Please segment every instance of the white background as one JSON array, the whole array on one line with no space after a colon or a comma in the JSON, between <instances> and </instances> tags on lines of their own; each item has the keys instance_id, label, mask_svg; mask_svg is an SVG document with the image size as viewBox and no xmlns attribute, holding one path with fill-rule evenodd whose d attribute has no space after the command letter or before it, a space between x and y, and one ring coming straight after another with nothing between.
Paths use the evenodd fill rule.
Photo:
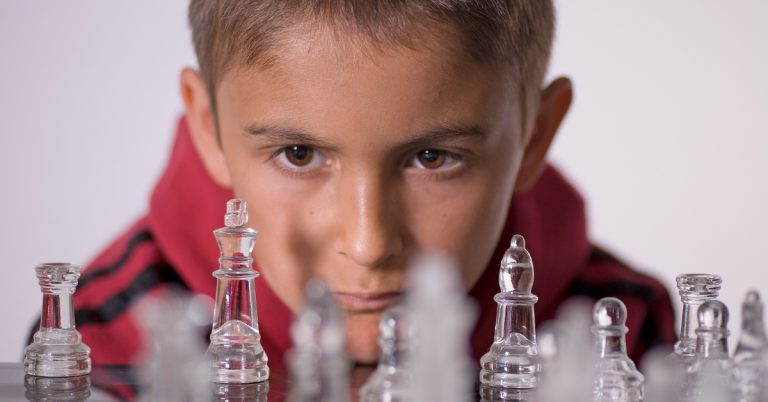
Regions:
<instances>
[{"instance_id":1,"label":"white background","mask_svg":"<svg viewBox=\"0 0 768 402\"><path fill-rule=\"evenodd\" d=\"M552 150L552 157L587 198L592 238L637 267L660 277L675 295L674 276L686 272L716 273L725 277L721 298L731 309L731 330L739 334L741 300L746 290L756 288L768 296L768 267L766 263L768 182L768 3L761 1L664 1L622 2L561 0L551 76L569 75L575 83L575 103ZM18 361L28 329L39 313L41 297L32 269L39 262L68 261L84 264L145 211L150 192L166 161L175 124L183 109L178 93L179 69L195 63L186 22L186 0L107 2L92 0L0 1L0 273L0 361Z\"/></svg>"}]
</instances>

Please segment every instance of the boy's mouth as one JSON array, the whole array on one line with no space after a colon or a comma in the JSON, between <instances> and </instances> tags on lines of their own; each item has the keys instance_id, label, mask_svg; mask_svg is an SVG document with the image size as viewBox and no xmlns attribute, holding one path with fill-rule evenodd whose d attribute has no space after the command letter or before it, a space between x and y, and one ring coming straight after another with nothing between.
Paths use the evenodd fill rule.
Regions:
<instances>
[{"instance_id":1,"label":"boy's mouth","mask_svg":"<svg viewBox=\"0 0 768 402\"><path fill-rule=\"evenodd\" d=\"M335 292L334 295L338 303L350 314L363 313L378 313L383 311L387 308L398 302L403 296L402 292L366 293L349 293Z\"/></svg>"}]
</instances>

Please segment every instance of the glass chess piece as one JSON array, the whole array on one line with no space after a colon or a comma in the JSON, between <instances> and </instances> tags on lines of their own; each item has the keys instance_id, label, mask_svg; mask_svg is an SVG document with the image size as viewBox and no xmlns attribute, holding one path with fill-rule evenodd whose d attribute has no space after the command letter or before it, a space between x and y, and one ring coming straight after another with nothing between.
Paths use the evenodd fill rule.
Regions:
<instances>
[{"instance_id":1,"label":"glass chess piece","mask_svg":"<svg viewBox=\"0 0 768 402\"><path fill-rule=\"evenodd\" d=\"M413 401L467 402L473 395L473 377L476 373L470 360L470 338L476 318L476 308L466 296L457 263L452 258L437 254L423 254L414 258L409 264L409 288L406 298L406 305L412 313L416 324L416 343L412 372L413 384Z\"/></svg>"},{"instance_id":2,"label":"glass chess piece","mask_svg":"<svg viewBox=\"0 0 768 402\"><path fill-rule=\"evenodd\" d=\"M321 280L314 278L307 281L305 288L305 299L303 308L292 324L291 335L293 342L293 349L289 351L288 358L291 387L287 400L291 402L346 402L349 398L350 364L345 353L345 325L342 315L333 297Z\"/></svg>"},{"instance_id":3,"label":"glass chess piece","mask_svg":"<svg viewBox=\"0 0 768 402\"><path fill-rule=\"evenodd\" d=\"M749 402L760 401L764 392L763 377L766 371L763 361L767 345L763 322L762 304L758 292L753 290L748 292L742 306L742 329L737 348L734 355L733 381L737 397L739 402Z\"/></svg>"},{"instance_id":4,"label":"glass chess piece","mask_svg":"<svg viewBox=\"0 0 768 402\"><path fill-rule=\"evenodd\" d=\"M595 370L595 356L592 350L594 343L592 331L594 300L583 297L575 297L567 300L558 308L555 321L543 324L537 332L537 343L542 370L539 385L534 389L536 394L536 401L544 402L557 401L580 402L589 402L593 401Z\"/></svg>"},{"instance_id":5,"label":"glass chess piece","mask_svg":"<svg viewBox=\"0 0 768 402\"><path fill-rule=\"evenodd\" d=\"M644 354L640 363L640 367L645 376L644 400L651 402L677 402L679 399L679 389L683 379L679 364L670 364L678 362L673 360L670 363L670 348L665 345L661 345L655 347ZM678 358L673 356L674 360Z\"/></svg>"},{"instance_id":6,"label":"glass chess piece","mask_svg":"<svg viewBox=\"0 0 768 402\"><path fill-rule=\"evenodd\" d=\"M699 308L697 313L698 323L696 348L693 361L688 367L685 381L683 385L683 399L701 401L721 402L730 400L728 376L731 370L727 341L729 333L727 326L729 315L727 307L721 302L716 300L710 300L703 303Z\"/></svg>"},{"instance_id":7,"label":"glass chess piece","mask_svg":"<svg viewBox=\"0 0 768 402\"><path fill-rule=\"evenodd\" d=\"M164 292L158 296L151 296L152 300L141 307L138 322L141 326L147 348L143 352L141 372L144 381L139 400L141 402L166 401L211 402L211 385L208 379L209 372L206 362L204 336L205 331L211 323L211 314L210 297L203 295L192 296L184 291L173 289Z\"/></svg>"},{"instance_id":8,"label":"glass chess piece","mask_svg":"<svg viewBox=\"0 0 768 402\"><path fill-rule=\"evenodd\" d=\"M636 368L635 364L627 355L625 334L629 331L626 325L627 312L626 307L621 300L611 297L607 297L599 300L595 305L593 311L594 324L592 330L595 337L595 351L597 356L594 395L594 401L605 402L639 402L643 400L644 383L645 378Z\"/></svg>"},{"instance_id":9,"label":"glass chess piece","mask_svg":"<svg viewBox=\"0 0 768 402\"><path fill-rule=\"evenodd\" d=\"M217 284L212 332L207 353L208 364L211 371L211 381L219 383L253 383L267 380L269 376L268 359L260 343L261 337L259 333L254 282L259 273L252 268L252 251L258 232L245 226L248 220L245 200L234 199L227 202L227 212L225 216L225 227L214 231L221 253L219 260L220 268L212 274L217 278Z\"/></svg>"},{"instance_id":10,"label":"glass chess piece","mask_svg":"<svg viewBox=\"0 0 768 402\"><path fill-rule=\"evenodd\" d=\"M694 356L696 348L697 338L695 331L698 327L697 312L699 308L704 302L716 299L722 284L722 279L719 275L699 274L684 274L677 276L676 281L680 297L683 305L682 323L680 334L680 340L674 345L674 353L685 364L691 362Z\"/></svg>"},{"instance_id":11,"label":"glass chess piece","mask_svg":"<svg viewBox=\"0 0 768 402\"><path fill-rule=\"evenodd\" d=\"M378 343L380 348L380 357L376 368L361 389L360 394L360 402L405 402L414 401L411 393L412 381L411 365L413 349L415 345L414 320L408 311L402 306L395 306L385 311L380 320L379 326L380 334Z\"/></svg>"},{"instance_id":12,"label":"glass chess piece","mask_svg":"<svg viewBox=\"0 0 768 402\"><path fill-rule=\"evenodd\" d=\"M516 235L512 238L510 247L502 258L499 280L501 292L493 296L498 305L494 341L489 351L481 359L480 380L482 384L495 387L518 389L535 388L539 382L540 368L536 338L534 314L534 305L538 299L531 291L534 279L534 271L531 256L525 248L524 238L520 235Z\"/></svg>"},{"instance_id":13,"label":"glass chess piece","mask_svg":"<svg viewBox=\"0 0 768 402\"><path fill-rule=\"evenodd\" d=\"M66 263L47 263L37 265L35 270L43 295L43 305L39 330L35 333L33 343L26 347L24 353L24 362L25 372L30 375L48 377L68 377L85 375L91 372L90 348L82 342L81 334L75 329L73 302L73 297L81 271L80 265Z\"/></svg>"}]
</instances>

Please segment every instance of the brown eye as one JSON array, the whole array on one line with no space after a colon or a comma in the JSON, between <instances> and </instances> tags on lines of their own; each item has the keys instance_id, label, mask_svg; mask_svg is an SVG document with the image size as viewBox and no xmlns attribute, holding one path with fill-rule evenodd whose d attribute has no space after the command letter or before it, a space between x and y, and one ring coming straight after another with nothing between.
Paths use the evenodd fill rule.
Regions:
<instances>
[{"instance_id":1,"label":"brown eye","mask_svg":"<svg viewBox=\"0 0 768 402\"><path fill-rule=\"evenodd\" d=\"M288 148L284 150L287 161L296 166L306 166L312 161L314 152L312 148L307 147L303 146L293 146Z\"/></svg>"},{"instance_id":2,"label":"brown eye","mask_svg":"<svg viewBox=\"0 0 768 402\"><path fill-rule=\"evenodd\" d=\"M424 168L431 169L437 169L443 166L445 162L446 157L444 152L437 150L433 150L427 149L419 152L417 156L420 163Z\"/></svg>"}]
</instances>

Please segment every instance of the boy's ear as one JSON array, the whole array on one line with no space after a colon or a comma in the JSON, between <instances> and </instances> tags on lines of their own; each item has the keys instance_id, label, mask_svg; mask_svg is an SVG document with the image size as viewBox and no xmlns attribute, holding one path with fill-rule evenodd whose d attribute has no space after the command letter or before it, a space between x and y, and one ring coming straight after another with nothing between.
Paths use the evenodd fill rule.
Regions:
<instances>
[{"instance_id":1,"label":"boy's ear","mask_svg":"<svg viewBox=\"0 0 768 402\"><path fill-rule=\"evenodd\" d=\"M542 92L539 110L523 156L523 159L514 190L515 194L523 193L531 188L537 181L544 168L546 155L561 123L569 109L573 96L573 90L571 80L565 77L560 77L554 81Z\"/></svg>"},{"instance_id":2,"label":"boy's ear","mask_svg":"<svg viewBox=\"0 0 768 402\"><path fill-rule=\"evenodd\" d=\"M203 80L198 72L190 68L185 68L181 74L181 93L186 109L186 117L193 144L210 177L219 185L225 188L231 188L231 179L215 127L211 105Z\"/></svg>"}]
</instances>

